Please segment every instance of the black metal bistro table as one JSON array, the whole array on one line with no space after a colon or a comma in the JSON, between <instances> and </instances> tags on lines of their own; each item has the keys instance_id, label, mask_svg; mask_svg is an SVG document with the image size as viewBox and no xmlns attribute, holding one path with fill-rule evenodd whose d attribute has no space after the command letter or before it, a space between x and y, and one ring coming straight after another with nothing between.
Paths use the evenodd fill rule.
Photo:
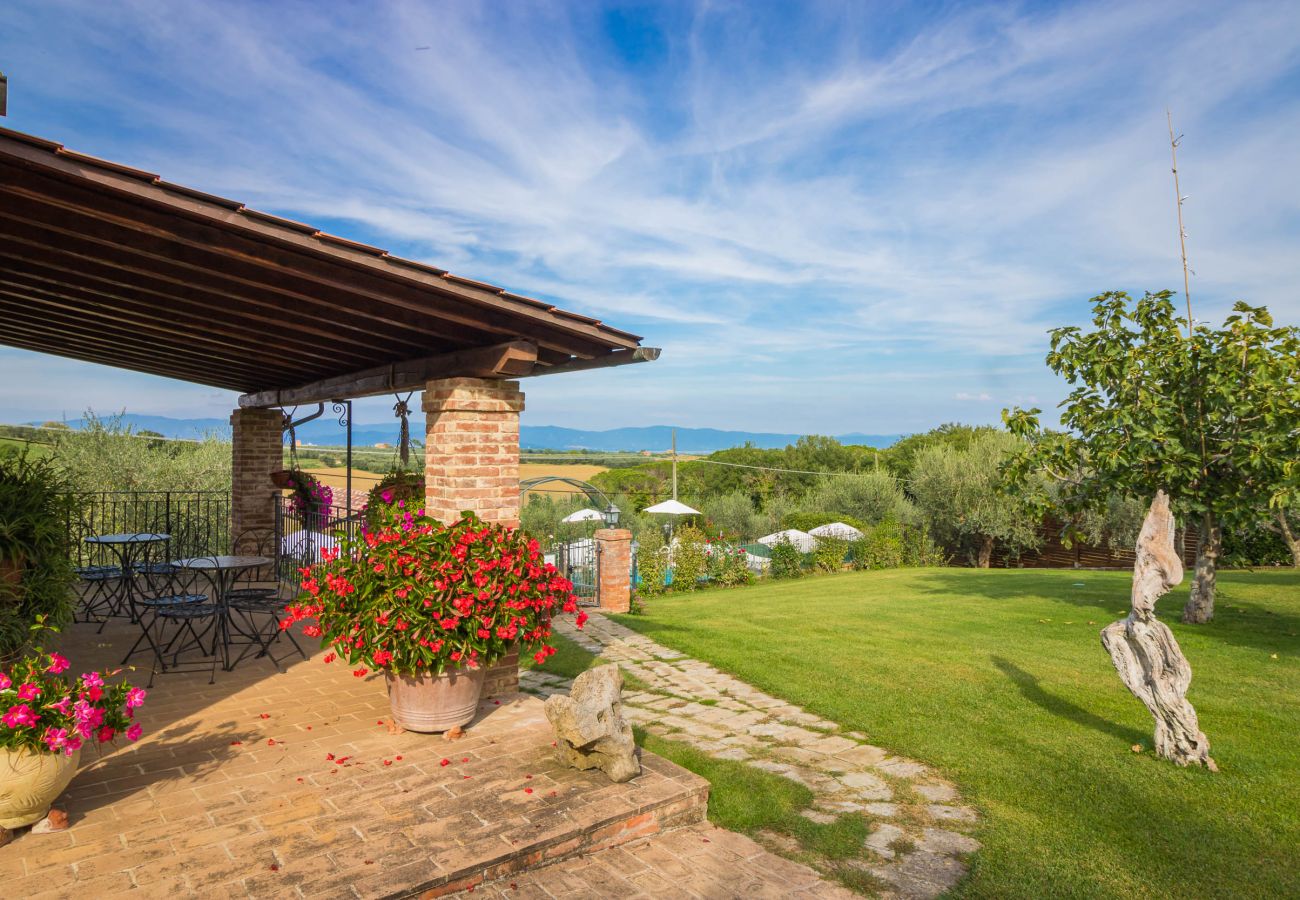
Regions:
<instances>
[{"instance_id":1,"label":"black metal bistro table","mask_svg":"<svg viewBox=\"0 0 1300 900\"><path fill-rule=\"evenodd\" d=\"M245 555L219 555L217 556L185 558L172 561L171 565L183 570L199 572L207 577L214 589L214 598L218 606L218 622L215 630L213 653L217 652L215 642L219 640L221 644L223 671L232 670L229 657L230 638L228 597L234 582L239 573L255 568L274 564L274 559L265 556Z\"/></svg>"},{"instance_id":2,"label":"black metal bistro table","mask_svg":"<svg viewBox=\"0 0 1300 900\"><path fill-rule=\"evenodd\" d=\"M152 545L170 541L171 535L163 533L118 533L86 537L84 543L105 547L116 556L120 565L120 572L99 573L107 578L90 578L101 581L116 581L116 587L101 596L97 595L87 604L86 616L98 615L98 610L104 609L103 618L106 623L109 616L134 616L130 601L135 585L135 576L140 573L140 555Z\"/></svg>"}]
</instances>

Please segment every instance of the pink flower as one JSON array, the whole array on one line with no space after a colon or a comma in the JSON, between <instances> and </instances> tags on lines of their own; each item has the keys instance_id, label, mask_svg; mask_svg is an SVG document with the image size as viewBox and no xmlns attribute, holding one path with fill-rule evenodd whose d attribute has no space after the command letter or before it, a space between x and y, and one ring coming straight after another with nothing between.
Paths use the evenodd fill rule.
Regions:
<instances>
[{"instance_id":1,"label":"pink flower","mask_svg":"<svg viewBox=\"0 0 1300 900\"><path fill-rule=\"evenodd\" d=\"M70 715L71 711L70 707L71 703L71 696L65 696L58 701L58 702L50 704L51 708L57 710L60 714L65 716Z\"/></svg>"},{"instance_id":2,"label":"pink flower","mask_svg":"<svg viewBox=\"0 0 1300 900\"><path fill-rule=\"evenodd\" d=\"M68 733L66 729L58 728L47 729L44 739L50 751L53 752L65 746L68 737Z\"/></svg>"},{"instance_id":3,"label":"pink flower","mask_svg":"<svg viewBox=\"0 0 1300 900\"><path fill-rule=\"evenodd\" d=\"M25 683L19 687L17 694L19 699L24 700L34 700L38 698L41 692L40 687L34 683Z\"/></svg>"},{"instance_id":4,"label":"pink flower","mask_svg":"<svg viewBox=\"0 0 1300 900\"><path fill-rule=\"evenodd\" d=\"M0 718L7 727L12 728L23 726L34 726L40 717L26 704L11 706L6 714Z\"/></svg>"},{"instance_id":5,"label":"pink flower","mask_svg":"<svg viewBox=\"0 0 1300 900\"><path fill-rule=\"evenodd\" d=\"M127 693L125 701L125 706L129 709L133 709L140 706L144 703L147 693L144 689L138 688L131 688Z\"/></svg>"},{"instance_id":6,"label":"pink flower","mask_svg":"<svg viewBox=\"0 0 1300 900\"><path fill-rule=\"evenodd\" d=\"M133 742L138 740L142 736L143 728L139 723L135 723L128 728L125 733L128 740Z\"/></svg>"},{"instance_id":7,"label":"pink flower","mask_svg":"<svg viewBox=\"0 0 1300 900\"><path fill-rule=\"evenodd\" d=\"M104 726L99 732L97 736L100 743L111 741L115 734L115 730L110 726Z\"/></svg>"},{"instance_id":8,"label":"pink flower","mask_svg":"<svg viewBox=\"0 0 1300 900\"><path fill-rule=\"evenodd\" d=\"M45 671L55 674L59 674L65 671L69 668L70 664L69 660L65 657L57 653L49 653L51 662Z\"/></svg>"},{"instance_id":9,"label":"pink flower","mask_svg":"<svg viewBox=\"0 0 1300 900\"><path fill-rule=\"evenodd\" d=\"M97 672L89 672L83 674L80 679L84 687L88 688L97 687L102 687L104 683L101 675Z\"/></svg>"},{"instance_id":10,"label":"pink flower","mask_svg":"<svg viewBox=\"0 0 1300 900\"><path fill-rule=\"evenodd\" d=\"M2 673L0 673L0 690L5 690L11 687L12 683L11 679Z\"/></svg>"}]
</instances>

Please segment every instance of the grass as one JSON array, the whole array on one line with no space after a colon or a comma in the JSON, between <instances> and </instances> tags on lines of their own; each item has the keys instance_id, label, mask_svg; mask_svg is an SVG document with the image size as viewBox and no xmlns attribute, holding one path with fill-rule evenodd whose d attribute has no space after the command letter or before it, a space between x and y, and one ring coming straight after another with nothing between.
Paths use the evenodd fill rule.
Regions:
<instances>
[{"instance_id":1,"label":"grass","mask_svg":"<svg viewBox=\"0 0 1300 900\"><path fill-rule=\"evenodd\" d=\"M1130 580L1125 573L932 569L858 573L653 599L645 616L620 616L622 623L843 725L896 752L928 762L955 780L984 817L971 875L955 892L968 897L1121 897L1300 896L1300 575L1289 572L1229 573L1222 577L1216 622L1208 626L1183 626L1175 622L1186 588L1164 598L1164 611L1196 673L1190 692L1221 772L1177 768L1151 754L1152 721L1146 710L1121 684L1097 638L1101 627L1126 613Z\"/></svg>"}]
</instances>

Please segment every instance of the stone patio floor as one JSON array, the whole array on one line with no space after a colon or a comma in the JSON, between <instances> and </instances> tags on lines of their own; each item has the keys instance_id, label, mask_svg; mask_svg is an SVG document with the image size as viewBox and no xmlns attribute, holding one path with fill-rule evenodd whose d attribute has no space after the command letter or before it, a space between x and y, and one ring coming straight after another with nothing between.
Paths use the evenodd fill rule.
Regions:
<instances>
[{"instance_id":1,"label":"stone patio floor","mask_svg":"<svg viewBox=\"0 0 1300 900\"><path fill-rule=\"evenodd\" d=\"M69 813L71 829L46 835L20 829L12 843L0 848L0 897L144 897L381 897L444 893L546 862L593 851L703 819L707 782L652 754L643 754L641 776L628 784L611 784L602 773L565 769L554 759L553 735L538 698L520 694L485 702L461 739L391 730L383 679L354 677L345 665L323 663L319 656L276 673L267 660L249 661L208 685L208 673L159 675L139 716L147 732L141 741L104 752L83 751L82 768L57 805ZM61 648L79 670L116 665L137 632L125 623L112 623L102 636L81 624L62 635Z\"/></svg>"},{"instance_id":2,"label":"stone patio floor","mask_svg":"<svg viewBox=\"0 0 1300 900\"><path fill-rule=\"evenodd\" d=\"M967 871L965 856L981 846L970 834L979 819L975 810L962 802L955 787L918 762L889 754L856 732L842 733L837 724L820 718L595 613L581 632L562 622L557 630L587 649L620 666L647 686L647 691L624 691L625 713L630 720L667 739L685 742L717 758L741 761L806 785L815 795L814 805L803 814L815 822L828 823L845 814L865 816L872 825L860 859L834 862L808 855L792 837L769 832L757 836L766 849L809 864L828 876L845 864L875 878L883 896L932 898L955 885ZM568 681L542 670L523 671L520 685L543 696L568 689Z\"/></svg>"}]
</instances>

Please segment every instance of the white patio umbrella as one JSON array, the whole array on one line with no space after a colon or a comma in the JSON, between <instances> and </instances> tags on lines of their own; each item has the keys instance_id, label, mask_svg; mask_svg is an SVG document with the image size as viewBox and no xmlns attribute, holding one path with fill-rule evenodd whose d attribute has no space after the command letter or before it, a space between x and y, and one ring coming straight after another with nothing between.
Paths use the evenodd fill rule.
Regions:
<instances>
[{"instance_id":1,"label":"white patio umbrella","mask_svg":"<svg viewBox=\"0 0 1300 900\"><path fill-rule=\"evenodd\" d=\"M816 538L810 534L796 529L788 529L758 538L756 542L772 548L783 542L791 543L802 553L812 553L816 546Z\"/></svg>"},{"instance_id":2,"label":"white patio umbrella","mask_svg":"<svg viewBox=\"0 0 1300 900\"><path fill-rule=\"evenodd\" d=\"M684 504L674 499L672 499L651 506L644 509L643 512L655 514L664 514L676 516L681 515L699 515L699 511Z\"/></svg>"},{"instance_id":3,"label":"white patio umbrella","mask_svg":"<svg viewBox=\"0 0 1300 900\"><path fill-rule=\"evenodd\" d=\"M605 517L603 513L591 508L586 508L577 511L566 516L561 520L564 523L578 523L588 521L603 521Z\"/></svg>"},{"instance_id":4,"label":"white patio umbrella","mask_svg":"<svg viewBox=\"0 0 1300 900\"><path fill-rule=\"evenodd\" d=\"M834 522L811 529L808 533L817 538L825 537L851 541L857 540L863 537L863 533L858 529L843 522Z\"/></svg>"}]
</instances>

